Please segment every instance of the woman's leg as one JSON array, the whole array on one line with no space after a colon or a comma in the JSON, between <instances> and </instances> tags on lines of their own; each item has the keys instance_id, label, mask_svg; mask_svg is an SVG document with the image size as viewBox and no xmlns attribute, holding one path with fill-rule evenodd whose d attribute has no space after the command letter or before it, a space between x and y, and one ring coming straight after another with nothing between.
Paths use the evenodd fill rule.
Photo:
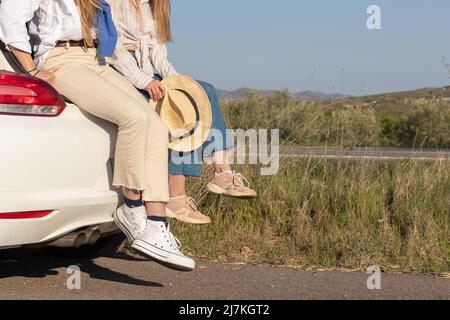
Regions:
<instances>
[{"instance_id":1,"label":"woman's leg","mask_svg":"<svg viewBox=\"0 0 450 320\"><path fill-rule=\"evenodd\" d=\"M169 150L168 159L169 185L169 192L170 198L175 198L186 195L185 189L186 175L193 176L201 176L202 172L202 163L197 163L193 164L188 162L192 160L191 153L180 154L176 152ZM136 90L149 102L151 98L147 91L143 90Z\"/></svg>"},{"instance_id":2,"label":"woman's leg","mask_svg":"<svg viewBox=\"0 0 450 320\"><path fill-rule=\"evenodd\" d=\"M256 197L256 192L251 188L248 181L242 174L233 172L228 160L229 153L233 148L233 142L230 135L222 113L216 89L210 84L202 81L198 81L207 94L211 104L213 117L212 126L212 132L214 136L210 136L204 145L204 156L210 158L215 170L215 174L213 179L208 185L208 190L213 193L240 198L252 198Z\"/></svg>"},{"instance_id":3,"label":"woman's leg","mask_svg":"<svg viewBox=\"0 0 450 320\"><path fill-rule=\"evenodd\" d=\"M229 156L229 151L227 150L220 150L222 151L217 151L212 153L211 156L211 160L214 167L216 173L220 174L228 172L232 170L231 165L230 165L228 160Z\"/></svg>"},{"instance_id":4,"label":"woman's leg","mask_svg":"<svg viewBox=\"0 0 450 320\"><path fill-rule=\"evenodd\" d=\"M186 195L185 185L186 181L186 177L183 175L169 175L169 194L171 199L180 197Z\"/></svg>"},{"instance_id":5,"label":"woman's leg","mask_svg":"<svg viewBox=\"0 0 450 320\"><path fill-rule=\"evenodd\" d=\"M159 116L148 104L144 96L131 85L128 80L119 75L116 71L109 69L102 72L100 75L109 81L112 81L119 90L123 90L131 97L142 102L143 106L148 118L150 119L150 123L147 134L147 144L145 148L147 154L146 169L146 175L145 177L147 189L142 192L142 199L145 204L146 210L149 216L165 217L166 213L166 204L169 200L169 193L161 194L160 190L169 190L167 175L168 169L167 159L168 155L168 130L161 120ZM131 190L124 190L135 199L137 195L135 191Z\"/></svg>"},{"instance_id":6,"label":"woman's leg","mask_svg":"<svg viewBox=\"0 0 450 320\"><path fill-rule=\"evenodd\" d=\"M202 168L201 159L195 159L196 152L181 154L169 150L168 161L169 181L169 191L170 199L167 205L166 213L168 217L176 219L180 221L192 224L207 224L211 223L211 219L200 212L197 207L194 199L186 195L185 185L186 181L186 176L202 176ZM135 90L140 94L148 101L150 100L150 96L146 91L140 90Z\"/></svg>"},{"instance_id":7,"label":"woman's leg","mask_svg":"<svg viewBox=\"0 0 450 320\"><path fill-rule=\"evenodd\" d=\"M195 262L181 253L164 217L166 204L169 200L167 162L168 138L168 130L154 110L149 107L147 102L135 90L130 83L109 67L101 66L97 63L95 50L85 50L81 48L70 48L56 51L50 54L45 67L60 66L56 74L56 89L62 94L89 113L117 124L119 128L116 146L115 161L114 185L125 188L125 193L130 196L142 191L144 201L148 202L146 212L143 206L137 208L121 207L114 213L114 219L130 240L132 248L166 265L177 269L192 270L195 266ZM147 221L146 213L151 216Z\"/></svg>"},{"instance_id":8,"label":"woman's leg","mask_svg":"<svg viewBox=\"0 0 450 320\"><path fill-rule=\"evenodd\" d=\"M114 186L122 187L123 194L127 198L133 200L141 200L141 191L148 196L142 199L147 202L146 207L148 215L165 216L165 204L168 200L167 171L167 165L157 160L166 158L167 144L164 137L167 133L166 129L156 116L151 120L150 109L144 100L138 96L132 97L126 90L128 83L122 80L121 76L111 69L106 70L99 74L83 66L70 69L71 77L78 78L81 74L88 88L95 89L96 96L102 101L98 104L92 104L92 100L86 88L80 87L80 83L74 84L63 82L57 89L70 95L69 99L90 113L118 124L119 128L115 154ZM81 89L84 93L81 98L71 94L72 85L76 85L76 91ZM100 83L99 76L106 80Z\"/></svg>"},{"instance_id":9,"label":"woman's leg","mask_svg":"<svg viewBox=\"0 0 450 320\"><path fill-rule=\"evenodd\" d=\"M80 63L66 63L57 71L55 87L63 95L89 113L118 125L118 133L115 152L114 185L135 190L144 190L146 186L145 175L147 134L149 127L149 120L141 102L132 98L122 90L118 89L114 84L101 78L96 70Z\"/></svg>"},{"instance_id":10,"label":"woman's leg","mask_svg":"<svg viewBox=\"0 0 450 320\"><path fill-rule=\"evenodd\" d=\"M221 111L217 91L214 86L206 82L198 81L205 91L209 99L212 110L212 130L214 131L207 140L203 146L204 152L204 156L210 159L215 169L216 173L221 173L231 171L231 167L228 160L228 154L233 147L233 142L228 132L228 128Z\"/></svg>"},{"instance_id":11,"label":"woman's leg","mask_svg":"<svg viewBox=\"0 0 450 320\"><path fill-rule=\"evenodd\" d=\"M169 133L167 127L164 125L159 116L143 97L127 80L111 69L101 73L101 75L129 94L130 97L143 102L143 107L150 122L147 133L147 142L145 150L147 157L145 171L146 188L142 194L142 198L145 204L145 210L148 216L145 231L139 235L133 242L131 247L157 260L164 261L165 265L176 269L187 270L192 270L195 266L194 260L183 255L179 248L179 244L171 233L168 222L166 218L166 213L168 209L167 204L169 202L168 185L168 165L167 161L168 153Z\"/></svg>"}]
</instances>

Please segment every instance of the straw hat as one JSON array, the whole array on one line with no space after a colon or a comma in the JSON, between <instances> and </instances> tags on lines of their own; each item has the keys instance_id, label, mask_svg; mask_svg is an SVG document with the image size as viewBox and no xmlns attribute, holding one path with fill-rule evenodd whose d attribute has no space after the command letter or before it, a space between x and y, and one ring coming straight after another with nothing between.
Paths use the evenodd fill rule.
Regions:
<instances>
[{"instance_id":1,"label":"straw hat","mask_svg":"<svg viewBox=\"0 0 450 320\"><path fill-rule=\"evenodd\" d=\"M160 82L167 89L164 98L157 103L151 101L150 103L159 115L169 130L170 136L169 149L181 152L189 152L197 149L203 145L207 138L210 132L212 123L212 114L211 105L208 97L202 86L190 77L179 75L168 77Z\"/></svg>"}]
</instances>

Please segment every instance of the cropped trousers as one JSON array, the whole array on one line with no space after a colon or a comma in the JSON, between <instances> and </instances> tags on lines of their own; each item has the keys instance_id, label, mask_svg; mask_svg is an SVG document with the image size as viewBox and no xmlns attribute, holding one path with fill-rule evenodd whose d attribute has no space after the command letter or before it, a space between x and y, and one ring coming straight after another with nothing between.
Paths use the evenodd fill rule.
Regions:
<instances>
[{"instance_id":1,"label":"cropped trousers","mask_svg":"<svg viewBox=\"0 0 450 320\"><path fill-rule=\"evenodd\" d=\"M58 92L70 100L80 108L93 115L111 122L118 126L118 134L115 151L113 186L142 191L143 202L169 202L168 171L168 130L158 115L150 106L146 100L135 88L132 84L113 69L107 65L99 62L96 55L96 49L89 49L78 47L57 47L52 50L45 62L44 69L59 67L55 74L56 78L55 87Z\"/></svg>"}]
</instances>

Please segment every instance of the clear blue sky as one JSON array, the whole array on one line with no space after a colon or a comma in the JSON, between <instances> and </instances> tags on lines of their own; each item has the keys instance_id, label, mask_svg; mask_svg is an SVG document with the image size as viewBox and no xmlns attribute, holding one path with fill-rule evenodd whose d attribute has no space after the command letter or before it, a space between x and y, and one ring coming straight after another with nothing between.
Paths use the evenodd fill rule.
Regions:
<instances>
[{"instance_id":1,"label":"clear blue sky","mask_svg":"<svg viewBox=\"0 0 450 320\"><path fill-rule=\"evenodd\" d=\"M292 91L314 90L345 93L355 95L403 90L432 86L444 86L450 83L448 74L441 60L444 55L450 62L450 0L444 0L271 0L172 0L173 14L172 18L175 42L169 46L169 56L178 71L202 80L206 80L223 89L236 89L242 87L265 89L288 88ZM366 8L372 4L380 5L382 12L382 31L369 31L366 26Z\"/></svg>"}]
</instances>

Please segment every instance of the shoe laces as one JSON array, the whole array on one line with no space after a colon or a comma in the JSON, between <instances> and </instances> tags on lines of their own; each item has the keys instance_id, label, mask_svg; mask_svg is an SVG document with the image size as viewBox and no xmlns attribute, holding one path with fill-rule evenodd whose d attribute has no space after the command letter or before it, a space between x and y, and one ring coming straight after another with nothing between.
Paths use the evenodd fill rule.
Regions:
<instances>
[{"instance_id":1,"label":"shoe laces","mask_svg":"<svg viewBox=\"0 0 450 320\"><path fill-rule=\"evenodd\" d=\"M181 244L180 240L174 236L172 232L170 230L170 223L167 227L167 231L169 235L170 243L171 241L171 246L175 248L178 252L180 252Z\"/></svg>"},{"instance_id":2,"label":"shoe laces","mask_svg":"<svg viewBox=\"0 0 450 320\"><path fill-rule=\"evenodd\" d=\"M187 202L193 210L198 211L198 207L196 202L195 199L194 199L191 197L187 197L186 202L187 200Z\"/></svg>"},{"instance_id":3,"label":"shoe laces","mask_svg":"<svg viewBox=\"0 0 450 320\"><path fill-rule=\"evenodd\" d=\"M235 186L241 187L245 187L249 188L250 186L250 182L240 173L236 173L233 178L233 182Z\"/></svg>"}]
</instances>

